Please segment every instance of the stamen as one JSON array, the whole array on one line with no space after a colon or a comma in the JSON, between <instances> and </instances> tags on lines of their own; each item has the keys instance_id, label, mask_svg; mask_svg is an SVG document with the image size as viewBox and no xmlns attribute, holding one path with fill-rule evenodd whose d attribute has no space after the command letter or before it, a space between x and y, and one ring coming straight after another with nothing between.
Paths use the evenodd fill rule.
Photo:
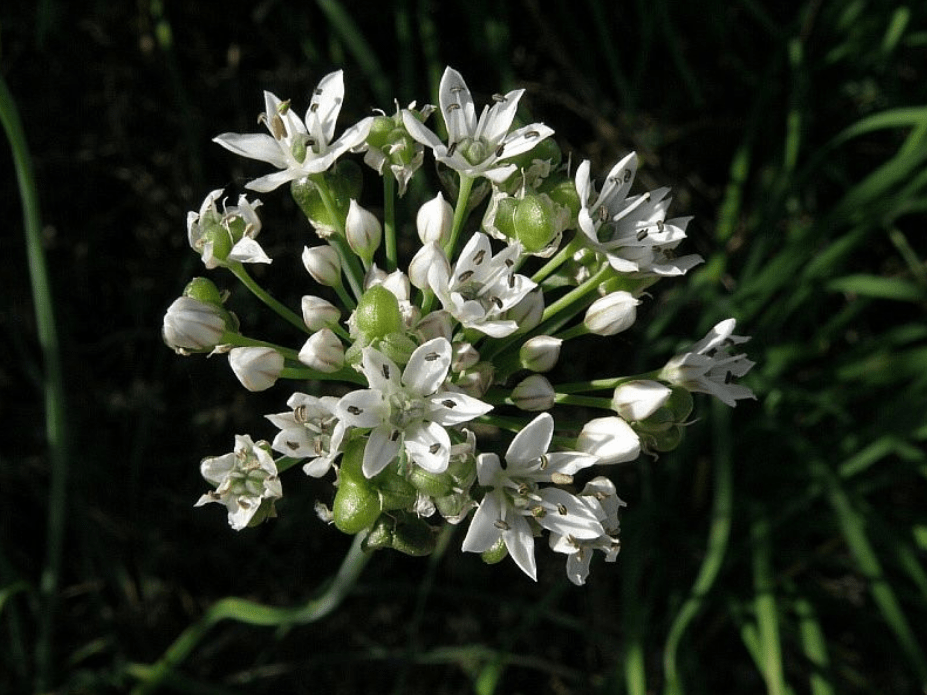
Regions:
<instances>
[{"instance_id":1,"label":"stamen","mask_svg":"<svg viewBox=\"0 0 927 695\"><path fill-rule=\"evenodd\" d=\"M433 443L429 448L429 453L433 455L438 453L441 449L441 445L438 443Z\"/></svg>"},{"instance_id":2,"label":"stamen","mask_svg":"<svg viewBox=\"0 0 927 695\"><path fill-rule=\"evenodd\" d=\"M359 415L363 413L363 409L356 407L358 406L351 405L347 407L347 411L351 414L357 416L355 415Z\"/></svg>"},{"instance_id":3,"label":"stamen","mask_svg":"<svg viewBox=\"0 0 927 695\"><path fill-rule=\"evenodd\" d=\"M500 298L495 296L491 297L490 298L491 302L495 304L497 308L501 310L503 308L504 304Z\"/></svg>"},{"instance_id":4,"label":"stamen","mask_svg":"<svg viewBox=\"0 0 927 695\"><path fill-rule=\"evenodd\" d=\"M383 364L382 367L382 373L384 377L384 378L389 379L390 377L390 372L389 367L387 364Z\"/></svg>"},{"instance_id":5,"label":"stamen","mask_svg":"<svg viewBox=\"0 0 927 695\"><path fill-rule=\"evenodd\" d=\"M498 157L502 157L504 150L504 143L498 146L495 151L495 156Z\"/></svg>"},{"instance_id":6,"label":"stamen","mask_svg":"<svg viewBox=\"0 0 927 695\"><path fill-rule=\"evenodd\" d=\"M390 434L390 441L393 442L397 441L400 435L400 431L398 430L393 430Z\"/></svg>"},{"instance_id":7,"label":"stamen","mask_svg":"<svg viewBox=\"0 0 927 695\"><path fill-rule=\"evenodd\" d=\"M540 460L540 465L539 469L544 472L548 468L549 464L549 458L545 455L541 455Z\"/></svg>"},{"instance_id":8,"label":"stamen","mask_svg":"<svg viewBox=\"0 0 927 695\"><path fill-rule=\"evenodd\" d=\"M446 111L449 113L456 110L461 109L460 104L456 103L452 103L447 106Z\"/></svg>"},{"instance_id":9,"label":"stamen","mask_svg":"<svg viewBox=\"0 0 927 695\"><path fill-rule=\"evenodd\" d=\"M633 174L631 170L632 169L626 168L623 172L623 179L625 183L629 182L631 179Z\"/></svg>"},{"instance_id":10,"label":"stamen","mask_svg":"<svg viewBox=\"0 0 927 695\"><path fill-rule=\"evenodd\" d=\"M535 138L540 137L540 133L538 131L534 130L529 130L524 133L524 137L531 139Z\"/></svg>"},{"instance_id":11,"label":"stamen","mask_svg":"<svg viewBox=\"0 0 927 695\"><path fill-rule=\"evenodd\" d=\"M731 371L727 371L725 375L724 382L727 386L733 382L734 376L733 372Z\"/></svg>"},{"instance_id":12,"label":"stamen","mask_svg":"<svg viewBox=\"0 0 927 695\"><path fill-rule=\"evenodd\" d=\"M458 276L458 282L465 282L470 279L473 275L475 271L465 271Z\"/></svg>"},{"instance_id":13,"label":"stamen","mask_svg":"<svg viewBox=\"0 0 927 695\"><path fill-rule=\"evenodd\" d=\"M480 249L474 257L473 261L475 265L480 265L484 259L485 253L485 249Z\"/></svg>"},{"instance_id":14,"label":"stamen","mask_svg":"<svg viewBox=\"0 0 927 695\"><path fill-rule=\"evenodd\" d=\"M446 399L441 402L444 406L448 408L452 408L456 407L456 403L452 400L448 399Z\"/></svg>"},{"instance_id":15,"label":"stamen","mask_svg":"<svg viewBox=\"0 0 927 695\"><path fill-rule=\"evenodd\" d=\"M507 99L504 95L497 93L496 93L492 95L492 99L497 102L503 103L507 101Z\"/></svg>"},{"instance_id":16,"label":"stamen","mask_svg":"<svg viewBox=\"0 0 927 695\"><path fill-rule=\"evenodd\" d=\"M426 355L425 354L424 360L429 362L434 361L440 358L440 354L435 352L431 352Z\"/></svg>"},{"instance_id":17,"label":"stamen","mask_svg":"<svg viewBox=\"0 0 927 695\"><path fill-rule=\"evenodd\" d=\"M458 142L455 141L450 144L447 151L447 155L445 155L449 157L453 155L456 150L458 146Z\"/></svg>"},{"instance_id":18,"label":"stamen","mask_svg":"<svg viewBox=\"0 0 927 695\"><path fill-rule=\"evenodd\" d=\"M312 103L309 108L310 112L315 113L316 113L319 107L319 103Z\"/></svg>"},{"instance_id":19,"label":"stamen","mask_svg":"<svg viewBox=\"0 0 927 695\"><path fill-rule=\"evenodd\" d=\"M551 482L558 485L567 485L572 484L573 480L573 476L563 473L555 472L551 474Z\"/></svg>"},{"instance_id":20,"label":"stamen","mask_svg":"<svg viewBox=\"0 0 927 695\"><path fill-rule=\"evenodd\" d=\"M494 521L494 526L499 529L505 531L510 530L510 525L502 519Z\"/></svg>"},{"instance_id":21,"label":"stamen","mask_svg":"<svg viewBox=\"0 0 927 695\"><path fill-rule=\"evenodd\" d=\"M557 510L560 515L567 515L568 511L566 507L566 506L561 503L557 503Z\"/></svg>"},{"instance_id":22,"label":"stamen","mask_svg":"<svg viewBox=\"0 0 927 695\"><path fill-rule=\"evenodd\" d=\"M296 450L299 446L297 442L287 441L285 443L288 448L292 450Z\"/></svg>"},{"instance_id":23,"label":"stamen","mask_svg":"<svg viewBox=\"0 0 927 695\"><path fill-rule=\"evenodd\" d=\"M637 233L636 238L639 242L644 240L648 235L648 231L647 229L643 229Z\"/></svg>"}]
</instances>

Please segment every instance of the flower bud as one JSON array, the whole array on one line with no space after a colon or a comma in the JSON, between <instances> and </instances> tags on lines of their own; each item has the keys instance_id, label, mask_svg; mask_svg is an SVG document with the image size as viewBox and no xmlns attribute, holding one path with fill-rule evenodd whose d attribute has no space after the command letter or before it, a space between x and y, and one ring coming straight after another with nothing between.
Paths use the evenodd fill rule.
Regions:
<instances>
[{"instance_id":1,"label":"flower bud","mask_svg":"<svg viewBox=\"0 0 927 695\"><path fill-rule=\"evenodd\" d=\"M620 417L629 422L639 422L649 417L666 404L672 393L671 389L658 382L649 380L635 380L619 385L615 390L612 401L612 407Z\"/></svg>"},{"instance_id":2,"label":"flower bud","mask_svg":"<svg viewBox=\"0 0 927 695\"><path fill-rule=\"evenodd\" d=\"M301 302L303 319L307 327L312 331L318 331L336 324L341 316L341 311L337 307L326 300L319 297L309 295L303 297Z\"/></svg>"},{"instance_id":3,"label":"flower bud","mask_svg":"<svg viewBox=\"0 0 927 695\"><path fill-rule=\"evenodd\" d=\"M522 345L519 352L520 363L523 367L535 372L546 372L551 370L556 364L559 358L562 340L551 336L541 335L531 338Z\"/></svg>"},{"instance_id":4,"label":"flower bud","mask_svg":"<svg viewBox=\"0 0 927 695\"><path fill-rule=\"evenodd\" d=\"M450 314L446 311L432 311L420 319L415 326L415 330L423 343L431 339L438 337L443 337L451 341L453 333L453 323Z\"/></svg>"},{"instance_id":5,"label":"flower bud","mask_svg":"<svg viewBox=\"0 0 927 695\"><path fill-rule=\"evenodd\" d=\"M408 270L410 283L421 290L429 289L428 276L430 269L437 264L443 265L446 269L445 274L450 277L451 269L447 258L437 242L428 242L418 250L410 262Z\"/></svg>"},{"instance_id":6,"label":"flower bud","mask_svg":"<svg viewBox=\"0 0 927 695\"><path fill-rule=\"evenodd\" d=\"M456 342L452 344L452 357L451 370L455 372L461 372L474 366L479 362L479 353L470 342Z\"/></svg>"},{"instance_id":7,"label":"flower bud","mask_svg":"<svg viewBox=\"0 0 927 695\"><path fill-rule=\"evenodd\" d=\"M335 287L341 285L341 265L340 258L336 249L328 245L322 245L313 247L305 247L302 256L302 260L306 269L316 282L325 286Z\"/></svg>"},{"instance_id":8,"label":"flower bud","mask_svg":"<svg viewBox=\"0 0 927 695\"><path fill-rule=\"evenodd\" d=\"M348 243L354 252L368 263L372 260L375 251L379 248L382 237L382 227L376 216L358 204L355 200L351 199L348 213L345 222L345 233Z\"/></svg>"},{"instance_id":9,"label":"flower bud","mask_svg":"<svg viewBox=\"0 0 927 695\"><path fill-rule=\"evenodd\" d=\"M611 336L628 329L636 319L636 306L641 303L628 292L624 291L615 291L595 301L586 312L584 323L587 329L592 333L603 336Z\"/></svg>"},{"instance_id":10,"label":"flower bud","mask_svg":"<svg viewBox=\"0 0 927 695\"><path fill-rule=\"evenodd\" d=\"M611 464L635 460L640 455L640 442L637 435L624 419L614 416L590 420L583 428L577 440L577 450L599 457L598 464Z\"/></svg>"},{"instance_id":11,"label":"flower bud","mask_svg":"<svg viewBox=\"0 0 927 695\"><path fill-rule=\"evenodd\" d=\"M164 342L179 354L210 351L220 342L226 330L226 320L224 316L227 312L213 304L197 300L192 297L184 296L174 301L165 314L163 322L162 335Z\"/></svg>"},{"instance_id":12,"label":"flower bud","mask_svg":"<svg viewBox=\"0 0 927 695\"><path fill-rule=\"evenodd\" d=\"M412 514L405 513L399 515L393 530L392 543L392 548L407 555L418 557L430 555L436 547L436 536L430 524Z\"/></svg>"},{"instance_id":13,"label":"flower bud","mask_svg":"<svg viewBox=\"0 0 927 695\"><path fill-rule=\"evenodd\" d=\"M220 308L224 302L223 295L212 281L203 277L196 277L191 280L184 289L183 296L192 298L204 303L213 305Z\"/></svg>"},{"instance_id":14,"label":"flower bud","mask_svg":"<svg viewBox=\"0 0 927 695\"><path fill-rule=\"evenodd\" d=\"M453 217L453 208L439 192L436 197L421 206L416 217L416 224L419 238L426 246L430 241L442 246L449 240Z\"/></svg>"},{"instance_id":15,"label":"flower bud","mask_svg":"<svg viewBox=\"0 0 927 695\"><path fill-rule=\"evenodd\" d=\"M460 377L456 380L455 384L462 392L475 398L482 398L486 393L492 384L495 374L495 368L491 362L484 361L478 363L471 368L462 373Z\"/></svg>"},{"instance_id":16,"label":"flower bud","mask_svg":"<svg viewBox=\"0 0 927 695\"><path fill-rule=\"evenodd\" d=\"M535 288L526 295L518 304L507 311L505 315L505 319L516 321L520 332L528 331L540 324L544 310L543 294L540 288Z\"/></svg>"},{"instance_id":17,"label":"flower bud","mask_svg":"<svg viewBox=\"0 0 927 695\"><path fill-rule=\"evenodd\" d=\"M282 355L270 347L236 347L229 352L229 362L237 378L250 391L262 391L271 387L277 380L284 366L284 359Z\"/></svg>"},{"instance_id":18,"label":"flower bud","mask_svg":"<svg viewBox=\"0 0 927 695\"><path fill-rule=\"evenodd\" d=\"M299 361L313 369L326 373L332 373L341 369L344 365L344 348L338 336L328 328L322 328L308 338L299 353Z\"/></svg>"},{"instance_id":19,"label":"flower bud","mask_svg":"<svg viewBox=\"0 0 927 695\"><path fill-rule=\"evenodd\" d=\"M554 404L555 394L554 388L545 377L536 374L528 377L521 382L512 390L511 398L515 406L525 411L543 411L552 408Z\"/></svg>"}]
</instances>

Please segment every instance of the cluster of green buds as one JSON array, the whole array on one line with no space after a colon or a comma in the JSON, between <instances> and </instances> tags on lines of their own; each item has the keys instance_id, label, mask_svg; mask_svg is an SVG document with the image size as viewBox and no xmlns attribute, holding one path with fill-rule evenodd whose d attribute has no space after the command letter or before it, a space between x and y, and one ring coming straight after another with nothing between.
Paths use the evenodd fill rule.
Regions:
<instances>
[{"instance_id":1,"label":"cluster of green buds","mask_svg":"<svg viewBox=\"0 0 927 695\"><path fill-rule=\"evenodd\" d=\"M332 480L332 494L315 506L317 515L345 534L359 536L366 551L388 548L414 556L431 554L443 527L468 524L462 548L492 563L510 557L529 577L536 578L534 538L547 531L552 551L566 555L567 577L583 585L596 549L611 563L618 555L620 499L606 467L675 449L692 419L693 392L708 393L731 405L754 394L736 381L754 365L733 348L747 339L734 334L734 319L719 322L704 338L645 374L622 375L611 350L612 337L634 326L648 289L662 278L684 275L702 259L677 253L689 218L668 218L668 188L631 193L638 162L633 152L618 160L597 189L586 160L573 169L545 123L512 128L523 89L495 95L479 114L462 75L448 67L440 81L438 105L375 113L335 135L345 89L341 71L324 76L301 119L289 103L266 91L263 134L224 133L214 141L236 154L266 162L276 170L245 185L261 194L287 185L310 230L299 253L307 274L299 313L275 298L249 274L249 264L273 262L258 243L260 202L241 194L236 206L227 205L218 189L187 220L189 243L209 270L224 269L299 333L299 342L287 345L249 335L226 305L230 295L205 278L195 278L164 315L163 340L179 354L226 353L233 371L246 390L286 389L286 410L265 416L274 429L265 441L237 434L234 452L204 459L200 471L213 488L197 501L225 505L231 527L241 530L275 516L284 491L280 475L299 465L307 476ZM556 382L564 347L583 337L597 354L580 369L586 381ZM416 203L405 198L417 176L429 151L443 189ZM364 170L355 155L382 179L383 199L375 204L366 201ZM427 123L437 111L447 136L441 138Z\"/></svg>"}]
</instances>

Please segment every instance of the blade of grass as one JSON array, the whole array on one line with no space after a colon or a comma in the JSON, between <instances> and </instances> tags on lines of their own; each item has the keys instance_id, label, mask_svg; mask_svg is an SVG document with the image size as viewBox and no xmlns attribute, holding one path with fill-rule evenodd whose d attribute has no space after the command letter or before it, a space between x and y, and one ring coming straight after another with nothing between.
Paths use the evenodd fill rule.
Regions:
<instances>
[{"instance_id":1,"label":"blade of grass","mask_svg":"<svg viewBox=\"0 0 927 695\"><path fill-rule=\"evenodd\" d=\"M707 595L719 573L727 550L732 522L733 507L732 452L733 440L730 411L718 402L713 402L711 411L714 452L714 492L711 521L705 557L689 595L673 619L664 648L665 695L678 695L684 692L677 662L677 654L683 635L693 620L701 611Z\"/></svg>"},{"instance_id":2,"label":"blade of grass","mask_svg":"<svg viewBox=\"0 0 927 695\"><path fill-rule=\"evenodd\" d=\"M757 623L757 636L759 640L759 650L762 660L760 666L766 684L767 692L771 695L785 695L788 690L784 678L776 592L776 582L772 558L773 554L769 520L763 510L759 509L755 514L751 530L752 561L754 584L754 610Z\"/></svg>"},{"instance_id":3,"label":"blade of grass","mask_svg":"<svg viewBox=\"0 0 927 695\"><path fill-rule=\"evenodd\" d=\"M809 680L812 695L836 695L828 675L830 664L826 638L822 629L812 602L806 596L801 595L793 597L793 608L799 622L799 637L804 654L811 668L811 672Z\"/></svg>"},{"instance_id":4,"label":"blade of grass","mask_svg":"<svg viewBox=\"0 0 927 695\"><path fill-rule=\"evenodd\" d=\"M53 677L53 635L65 531L65 521L68 516L67 482L69 469L67 412L61 355L54 312L54 300L42 241L39 202L30 153L16 105L5 81L0 76L0 118L11 147L23 212L29 270L38 335L45 367L44 399L45 407L45 429L50 467L50 480L48 502L45 559L39 585L41 605L38 623L36 653L36 692L44 692L50 687Z\"/></svg>"},{"instance_id":5,"label":"blade of grass","mask_svg":"<svg viewBox=\"0 0 927 695\"><path fill-rule=\"evenodd\" d=\"M892 587L885 575L880 562L866 532L866 520L854 506L839 479L822 460L815 458L812 462L812 471L824 484L827 497L845 541L855 560L858 569L868 582L871 595L885 622L893 634L898 645L922 685L927 687L927 658L918 643Z\"/></svg>"}]
</instances>

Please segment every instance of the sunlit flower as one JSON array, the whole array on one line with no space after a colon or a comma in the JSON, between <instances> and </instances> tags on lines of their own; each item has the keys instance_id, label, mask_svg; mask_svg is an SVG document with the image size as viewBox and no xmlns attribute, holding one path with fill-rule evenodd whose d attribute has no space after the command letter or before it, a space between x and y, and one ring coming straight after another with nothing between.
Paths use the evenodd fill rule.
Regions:
<instances>
[{"instance_id":1,"label":"sunlit flower","mask_svg":"<svg viewBox=\"0 0 927 695\"><path fill-rule=\"evenodd\" d=\"M183 296L174 301L168 309L163 320L162 336L166 344L179 354L185 355L191 352L201 352L211 350L219 343L227 329L226 320L220 308L190 297Z\"/></svg>"},{"instance_id":2,"label":"sunlit flower","mask_svg":"<svg viewBox=\"0 0 927 695\"><path fill-rule=\"evenodd\" d=\"M272 446L274 450L291 457L311 459L302 467L305 473L313 477L321 477L328 471L340 452L346 426L337 418L336 409L339 398L332 396L317 397L298 392L293 394L287 402L290 411L266 416L280 431L273 440Z\"/></svg>"},{"instance_id":3,"label":"sunlit flower","mask_svg":"<svg viewBox=\"0 0 927 695\"><path fill-rule=\"evenodd\" d=\"M619 417L611 416L591 420L583 427L577 441L578 450L598 457L598 464L611 464L632 461L640 455L640 441L638 436L624 419Z\"/></svg>"},{"instance_id":4,"label":"sunlit flower","mask_svg":"<svg viewBox=\"0 0 927 695\"><path fill-rule=\"evenodd\" d=\"M734 378L743 376L756 364L743 354L732 355L731 350L734 346L748 341L749 337L733 335L737 320L730 318L719 323L700 341L693 345L689 351L675 356L664 366L659 375L660 379L695 392L707 393L716 397L729 406L734 407L737 400L756 397L750 388L732 382Z\"/></svg>"},{"instance_id":5,"label":"sunlit flower","mask_svg":"<svg viewBox=\"0 0 927 695\"><path fill-rule=\"evenodd\" d=\"M449 266L441 263L435 263L428 274L429 285L448 312L466 328L472 328L495 338L505 337L517 331L520 325L515 321L503 317L504 312L518 305L537 284L528 278L514 272L514 267L520 253L519 244L514 244L493 255L488 236L477 231L468 241L462 251L452 272L448 273Z\"/></svg>"},{"instance_id":6,"label":"sunlit flower","mask_svg":"<svg viewBox=\"0 0 927 695\"><path fill-rule=\"evenodd\" d=\"M469 177L482 176L497 182L503 181L515 171L516 165L503 160L531 150L538 143L552 134L552 129L539 122L510 131L523 89L514 90L505 95L495 95L493 107L485 106L478 120L471 93L459 72L448 66L443 74L439 87L439 104L448 134L448 144L444 143L410 111L403 111L403 121L410 135L433 150L436 160Z\"/></svg>"},{"instance_id":7,"label":"sunlit flower","mask_svg":"<svg viewBox=\"0 0 927 695\"><path fill-rule=\"evenodd\" d=\"M668 276L682 275L703 260L697 255L675 257L675 249L686 236L685 229L690 218L664 219L671 200L668 187L627 198L637 167L637 156L633 152L618 162L609 173L601 190L596 194L590 176L590 163L587 159L576 168L575 183L581 205L578 217L579 226L589 247L605 256L609 264L618 272L643 275Z\"/></svg>"},{"instance_id":8,"label":"sunlit flower","mask_svg":"<svg viewBox=\"0 0 927 695\"><path fill-rule=\"evenodd\" d=\"M462 546L464 551L483 553L492 548L501 538L514 561L531 579L536 579L536 567L534 555L534 527L539 526L559 535L588 540L599 538L605 531L594 510L582 500L562 489L554 486L541 487L542 483L569 484L577 471L596 463L596 457L574 452L547 453L554 431L553 417L544 412L533 420L515 436L505 455L506 467L502 467L499 457L492 453L481 454L476 458L479 485L489 488L475 513Z\"/></svg>"},{"instance_id":9,"label":"sunlit flower","mask_svg":"<svg viewBox=\"0 0 927 695\"><path fill-rule=\"evenodd\" d=\"M365 448L362 468L365 476L372 477L381 471L404 450L413 462L429 472L440 473L447 469L451 450L451 440L445 428L465 423L492 410L492 406L464 394L445 390L443 385L450 367L452 356L451 344L444 338L440 337L424 343L413 352L405 369L401 371L392 360L375 348L364 348L361 369L371 388L351 392L341 398L336 408L337 416L348 426L371 429Z\"/></svg>"},{"instance_id":10,"label":"sunlit flower","mask_svg":"<svg viewBox=\"0 0 927 695\"><path fill-rule=\"evenodd\" d=\"M214 138L214 142L239 155L267 162L281 170L249 182L245 187L262 192L271 191L283 184L302 177L326 171L342 154L362 144L367 136L373 119L369 117L350 127L338 139L334 140L336 121L341 109L344 95L343 71L339 70L324 77L315 89L304 120L300 120L292 110L289 101L282 101L271 92L265 91L265 111L260 117L270 131L270 135L225 133Z\"/></svg>"},{"instance_id":11,"label":"sunlit flower","mask_svg":"<svg viewBox=\"0 0 927 695\"><path fill-rule=\"evenodd\" d=\"M236 435L234 452L220 456L205 458L201 464L201 475L217 488L205 494L195 503L197 507L212 502L221 503L227 507L229 525L236 530L241 530L250 524L268 516L274 516L273 502L282 496L282 487L276 466L265 442L254 443L249 435Z\"/></svg>"}]
</instances>

